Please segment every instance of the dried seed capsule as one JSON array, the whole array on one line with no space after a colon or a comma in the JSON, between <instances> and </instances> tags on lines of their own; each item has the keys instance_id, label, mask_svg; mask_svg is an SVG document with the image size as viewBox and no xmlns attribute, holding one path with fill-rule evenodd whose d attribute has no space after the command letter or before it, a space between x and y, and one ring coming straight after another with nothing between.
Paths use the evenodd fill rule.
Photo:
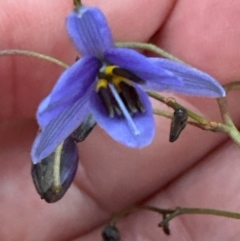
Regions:
<instances>
[{"instance_id":1,"label":"dried seed capsule","mask_svg":"<svg viewBox=\"0 0 240 241\"><path fill-rule=\"evenodd\" d=\"M174 115L171 123L170 134L169 141L172 142L176 141L178 138L180 134L185 127L187 123L188 115L186 109L185 109L181 107L179 108L178 108L174 111Z\"/></svg>"},{"instance_id":2,"label":"dried seed capsule","mask_svg":"<svg viewBox=\"0 0 240 241\"><path fill-rule=\"evenodd\" d=\"M110 225L105 226L103 231L102 233L103 241L119 241L120 239L120 235L118 229L117 230L116 226L109 224Z\"/></svg>"},{"instance_id":3,"label":"dried seed capsule","mask_svg":"<svg viewBox=\"0 0 240 241\"><path fill-rule=\"evenodd\" d=\"M37 164L32 165L32 177L37 191L43 200L44 198L46 202L52 203L57 201L62 198L70 186L75 176L77 170L78 164L78 152L76 144L72 138L68 137L52 154L47 157Z\"/></svg>"},{"instance_id":4,"label":"dried seed capsule","mask_svg":"<svg viewBox=\"0 0 240 241\"><path fill-rule=\"evenodd\" d=\"M78 128L71 134L71 136L74 140L76 142L80 142L85 140L85 139L90 133L94 127L95 127L96 123L93 116L91 114L89 115L88 115Z\"/></svg>"}]
</instances>

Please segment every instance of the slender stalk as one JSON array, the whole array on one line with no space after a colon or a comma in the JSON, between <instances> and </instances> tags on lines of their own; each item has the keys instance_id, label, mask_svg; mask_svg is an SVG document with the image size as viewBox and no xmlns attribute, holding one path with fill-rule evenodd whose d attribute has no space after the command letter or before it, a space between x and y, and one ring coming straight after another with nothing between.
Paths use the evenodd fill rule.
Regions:
<instances>
[{"instance_id":1,"label":"slender stalk","mask_svg":"<svg viewBox=\"0 0 240 241\"><path fill-rule=\"evenodd\" d=\"M73 0L73 2L74 6L78 8L82 6L81 0Z\"/></svg>"},{"instance_id":2,"label":"slender stalk","mask_svg":"<svg viewBox=\"0 0 240 241\"><path fill-rule=\"evenodd\" d=\"M224 128L222 124L223 123L213 122L215 121L210 121L205 125L202 124L197 122L198 121L188 119L187 122L187 124L194 126L203 130L208 130L214 132L226 132L222 130ZM172 119L173 117L173 113L172 113L158 109L154 109L154 114L165 117L169 119Z\"/></svg>"},{"instance_id":3,"label":"slender stalk","mask_svg":"<svg viewBox=\"0 0 240 241\"><path fill-rule=\"evenodd\" d=\"M168 212L166 216L166 211L164 212L165 218L160 222L159 226L163 227L164 226L168 225L169 222L174 218L181 215L192 214L209 215L225 217L235 219L240 219L240 213L231 212L227 211L213 209L197 208L184 208L178 207L174 210L168 210ZM162 214L163 214L162 210L160 209L158 212Z\"/></svg>"},{"instance_id":4,"label":"slender stalk","mask_svg":"<svg viewBox=\"0 0 240 241\"><path fill-rule=\"evenodd\" d=\"M17 55L21 55L25 56L32 57L40 59L53 63L62 67L66 69L66 68L70 67L67 64L57 59L50 56L49 56L32 51L24 50L12 49L8 49L10 50L4 50L0 51L0 56Z\"/></svg>"},{"instance_id":5,"label":"slender stalk","mask_svg":"<svg viewBox=\"0 0 240 241\"><path fill-rule=\"evenodd\" d=\"M220 98L218 99L219 105L219 107L225 123L220 123L213 121L209 121L203 117L199 115L179 104L173 99L171 98L166 98L155 92L149 91L147 91L148 95L174 109L181 107L185 108L188 114L188 116L192 118L193 120L188 121L188 124L190 124L204 130L209 130L215 132L222 132L228 134L229 136L236 144L240 146L240 134L239 132L232 121L231 118L228 113L227 108L227 103L225 98ZM169 113L156 109L154 111L155 114L169 118L173 118L172 117Z\"/></svg>"},{"instance_id":6,"label":"slender stalk","mask_svg":"<svg viewBox=\"0 0 240 241\"><path fill-rule=\"evenodd\" d=\"M116 226L117 222L119 221L123 218L137 211L142 210L156 212L162 215L163 219L162 220L159 224L159 227L163 227L165 233L169 234L170 233L169 226L169 222L176 217L181 215L192 214L209 215L218 216L235 219L240 219L240 213L232 212L221 210L214 209L198 208L190 208L178 207L174 209L166 209L158 208L153 206L145 205L133 205L135 206L131 206L124 209L114 216L114 218L110 221L110 225Z\"/></svg>"},{"instance_id":7,"label":"slender stalk","mask_svg":"<svg viewBox=\"0 0 240 241\"><path fill-rule=\"evenodd\" d=\"M148 95L153 98L161 102L174 109L175 111L175 109L180 107L185 108L187 112L189 117L190 117L194 120L203 125L206 125L210 122L201 116L188 109L181 105L176 102L175 99L171 98L166 98L162 96L156 92L152 91L147 91Z\"/></svg>"},{"instance_id":8,"label":"slender stalk","mask_svg":"<svg viewBox=\"0 0 240 241\"><path fill-rule=\"evenodd\" d=\"M225 132L228 133L228 134L232 140L240 146L240 134L238 130L233 122L231 117L228 111L228 108L227 101L226 97L221 97L223 98L218 98L218 103L222 118L224 122L225 126Z\"/></svg>"},{"instance_id":9,"label":"slender stalk","mask_svg":"<svg viewBox=\"0 0 240 241\"><path fill-rule=\"evenodd\" d=\"M234 90L240 90L240 81L234 81L236 82L232 82L224 85L223 86L227 92Z\"/></svg>"},{"instance_id":10,"label":"slender stalk","mask_svg":"<svg viewBox=\"0 0 240 241\"><path fill-rule=\"evenodd\" d=\"M222 118L225 124L232 127L236 127L235 126L232 120L228 111L228 108L227 101L226 97L222 97L217 99L218 103Z\"/></svg>"}]
</instances>

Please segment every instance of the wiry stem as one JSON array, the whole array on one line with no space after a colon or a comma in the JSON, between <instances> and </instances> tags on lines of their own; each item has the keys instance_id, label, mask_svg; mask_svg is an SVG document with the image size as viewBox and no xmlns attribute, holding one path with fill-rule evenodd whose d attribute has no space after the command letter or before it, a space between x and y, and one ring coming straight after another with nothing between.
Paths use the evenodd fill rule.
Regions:
<instances>
[{"instance_id":1,"label":"wiry stem","mask_svg":"<svg viewBox=\"0 0 240 241\"><path fill-rule=\"evenodd\" d=\"M169 222L174 218L181 215L190 214L194 214L209 215L218 216L236 219L240 219L240 213L231 212L227 211L214 209L198 208L186 208L178 207L175 209L171 210L167 210L167 216L167 217L160 222L159 226L161 226L161 227L165 225ZM159 213L164 214L166 215L166 210L164 210L164 213L162 211L162 209L159 209Z\"/></svg>"},{"instance_id":2,"label":"wiry stem","mask_svg":"<svg viewBox=\"0 0 240 241\"><path fill-rule=\"evenodd\" d=\"M240 90L240 81L234 81L236 82L232 82L224 85L223 86L227 92L234 90Z\"/></svg>"},{"instance_id":3,"label":"wiry stem","mask_svg":"<svg viewBox=\"0 0 240 241\"><path fill-rule=\"evenodd\" d=\"M76 8L78 8L82 6L81 0L73 0L73 3Z\"/></svg>"},{"instance_id":4,"label":"wiry stem","mask_svg":"<svg viewBox=\"0 0 240 241\"><path fill-rule=\"evenodd\" d=\"M228 133L228 134L232 140L240 146L240 134L233 121L228 111L227 99L226 98L227 97L217 98L219 107L225 126L225 132Z\"/></svg>"},{"instance_id":5,"label":"wiry stem","mask_svg":"<svg viewBox=\"0 0 240 241\"><path fill-rule=\"evenodd\" d=\"M235 127L235 126L232 120L228 111L228 108L227 101L226 97L222 97L217 99L218 103L222 118L225 124L229 126L230 127Z\"/></svg>"},{"instance_id":6,"label":"wiry stem","mask_svg":"<svg viewBox=\"0 0 240 241\"><path fill-rule=\"evenodd\" d=\"M53 63L66 69L66 68L70 67L67 64L57 59L50 56L49 56L39 53L33 51L23 50L14 49L10 49L8 50L4 50L0 51L0 56L17 55L21 55L25 56L32 57L40 59Z\"/></svg>"},{"instance_id":7,"label":"wiry stem","mask_svg":"<svg viewBox=\"0 0 240 241\"><path fill-rule=\"evenodd\" d=\"M147 91L148 95L153 98L165 104L170 107L172 107L175 111L175 109L180 107L185 108L188 114L188 116L195 120L199 123L203 125L206 125L210 122L203 117L197 114L181 105L176 102L175 99L171 98L167 98L162 96L156 92L152 91Z\"/></svg>"},{"instance_id":8,"label":"wiry stem","mask_svg":"<svg viewBox=\"0 0 240 241\"><path fill-rule=\"evenodd\" d=\"M213 121L209 121L206 125L204 124L199 123L195 120L192 120L188 119L187 122L187 124L194 126L203 130L208 130L213 132L217 132L219 131L223 132L222 128L223 129L224 128L222 124L222 123L215 122ZM173 113L168 112L163 110L157 109L156 108L152 111L154 111L154 114L165 117L169 119L172 119L173 117Z\"/></svg>"},{"instance_id":9,"label":"wiry stem","mask_svg":"<svg viewBox=\"0 0 240 241\"><path fill-rule=\"evenodd\" d=\"M174 209L164 209L146 205L133 205L135 206L131 206L124 209L114 216L112 220L110 221L110 225L116 226L117 222L119 221L130 214L140 210L145 210L149 211L156 212L162 215L162 220L159 224L159 228L161 226L166 234L170 234L169 226L169 222L176 217L182 215L188 214L192 214L209 215L218 216L236 219L240 219L240 213L226 211L214 209L198 208L188 208L178 207Z\"/></svg>"}]
</instances>

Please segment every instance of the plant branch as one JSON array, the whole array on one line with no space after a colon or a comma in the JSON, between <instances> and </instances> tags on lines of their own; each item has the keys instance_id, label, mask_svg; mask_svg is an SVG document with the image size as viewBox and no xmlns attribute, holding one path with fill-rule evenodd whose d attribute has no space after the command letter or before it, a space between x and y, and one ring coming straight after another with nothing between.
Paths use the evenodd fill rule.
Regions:
<instances>
[{"instance_id":1,"label":"plant branch","mask_svg":"<svg viewBox=\"0 0 240 241\"><path fill-rule=\"evenodd\" d=\"M147 91L147 94L151 97L161 102L174 109L174 110L181 107L186 109L187 112L189 117L190 117L194 120L203 125L206 125L210 122L203 117L197 114L181 105L177 103L175 99L171 98L168 98L164 97L156 92L152 91Z\"/></svg>"},{"instance_id":2,"label":"plant branch","mask_svg":"<svg viewBox=\"0 0 240 241\"><path fill-rule=\"evenodd\" d=\"M218 103L222 118L224 122L225 126L225 132L228 133L228 134L232 140L240 146L240 134L238 130L233 122L231 117L228 111L228 108L227 101L226 97L221 97L223 98L218 98Z\"/></svg>"},{"instance_id":3,"label":"plant branch","mask_svg":"<svg viewBox=\"0 0 240 241\"><path fill-rule=\"evenodd\" d=\"M204 124L198 123L198 122L194 120L188 119L187 122L187 124L194 126L203 130L208 130L214 132L226 132L224 131L223 130L224 127L223 127L222 123L215 122L213 121L209 121L206 125ZM163 110L157 109L156 108L152 111L154 111L154 114L165 117L169 119L172 119L173 117L173 113L168 112Z\"/></svg>"},{"instance_id":4,"label":"plant branch","mask_svg":"<svg viewBox=\"0 0 240 241\"><path fill-rule=\"evenodd\" d=\"M223 85L224 89L225 87L226 92L228 92L234 90L240 90L240 81L237 81L233 82Z\"/></svg>"},{"instance_id":5,"label":"plant branch","mask_svg":"<svg viewBox=\"0 0 240 241\"><path fill-rule=\"evenodd\" d=\"M67 64L57 59L50 56L49 56L32 51L24 50L12 49L8 49L10 50L4 50L0 51L0 56L17 55L21 55L31 57L33 57L47 61L55 64L66 69L66 68L70 67Z\"/></svg>"},{"instance_id":6,"label":"plant branch","mask_svg":"<svg viewBox=\"0 0 240 241\"><path fill-rule=\"evenodd\" d=\"M162 215L162 220L159 224L158 226L163 228L163 230L166 234L170 234L169 226L169 222L176 217L181 215L192 214L209 215L218 216L235 219L240 219L240 213L232 212L221 210L214 209L198 208L190 208L178 207L174 209L166 209L158 208L153 206L145 205L133 205L135 206L131 206L124 209L114 216L114 218L110 221L110 225L115 226L119 220L120 221L123 218L137 211L142 210L156 212Z\"/></svg>"}]
</instances>

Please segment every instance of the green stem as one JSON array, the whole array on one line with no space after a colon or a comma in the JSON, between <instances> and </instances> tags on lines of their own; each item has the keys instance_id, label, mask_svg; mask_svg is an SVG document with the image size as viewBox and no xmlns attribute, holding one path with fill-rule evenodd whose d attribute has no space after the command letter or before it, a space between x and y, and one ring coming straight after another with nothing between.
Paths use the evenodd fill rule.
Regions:
<instances>
[{"instance_id":1,"label":"green stem","mask_svg":"<svg viewBox=\"0 0 240 241\"><path fill-rule=\"evenodd\" d=\"M240 219L240 213L232 212L221 210L214 209L198 208L188 208L178 207L174 209L166 209L158 208L153 206L145 205L134 205L124 209L114 216L110 223L112 225L116 225L117 222L130 214L140 210L144 210L149 211L156 212L162 215L163 217L162 221L159 224L159 226L164 228L168 227L170 221L176 217L182 215L188 214L192 214L209 215L218 216L235 219Z\"/></svg>"},{"instance_id":2,"label":"green stem","mask_svg":"<svg viewBox=\"0 0 240 241\"><path fill-rule=\"evenodd\" d=\"M185 208L177 207L176 209L172 210L168 210L167 216L160 222L159 226L163 227L164 226L168 225L169 222L174 218L178 216L188 214L192 214L209 215L218 216L236 219L240 219L240 213L231 212L227 211L213 209L197 208ZM160 208L158 212L164 215L166 215L166 211L164 209L164 214Z\"/></svg>"},{"instance_id":3,"label":"green stem","mask_svg":"<svg viewBox=\"0 0 240 241\"><path fill-rule=\"evenodd\" d=\"M162 96L156 92L152 91L147 91L148 95L157 100L161 102L174 109L175 111L175 109L180 107L185 108L187 112L189 117L190 117L194 120L195 120L199 123L203 125L207 125L210 122L201 116L188 109L181 105L177 103L174 99L170 98L166 98Z\"/></svg>"},{"instance_id":4,"label":"green stem","mask_svg":"<svg viewBox=\"0 0 240 241\"><path fill-rule=\"evenodd\" d=\"M232 82L224 85L223 86L227 92L234 90L239 90L240 88L240 81L234 81L236 82Z\"/></svg>"},{"instance_id":5,"label":"green stem","mask_svg":"<svg viewBox=\"0 0 240 241\"><path fill-rule=\"evenodd\" d=\"M223 120L225 124L231 127L235 127L235 126L232 120L228 111L228 106L226 97L222 97L217 99L221 115Z\"/></svg>"},{"instance_id":6,"label":"green stem","mask_svg":"<svg viewBox=\"0 0 240 241\"><path fill-rule=\"evenodd\" d=\"M66 69L66 68L70 67L67 64L55 58L42 54L32 51L25 50L11 49L9 50L4 50L0 51L0 56L17 55L21 55L30 57L34 57L40 59L53 63L62 67Z\"/></svg>"},{"instance_id":7,"label":"green stem","mask_svg":"<svg viewBox=\"0 0 240 241\"><path fill-rule=\"evenodd\" d=\"M153 44L148 43L134 42L117 42L114 44L118 47L131 48L137 49L150 51L156 54L169 59L177 62L184 63L183 61L172 55L160 48Z\"/></svg>"},{"instance_id":8,"label":"green stem","mask_svg":"<svg viewBox=\"0 0 240 241\"><path fill-rule=\"evenodd\" d=\"M233 121L228 111L228 108L227 101L226 97L221 97L223 98L218 98L218 103L222 118L224 122L225 126L224 130L225 130L226 134L227 132L228 134L233 141L240 146L240 134Z\"/></svg>"},{"instance_id":9,"label":"green stem","mask_svg":"<svg viewBox=\"0 0 240 241\"><path fill-rule=\"evenodd\" d=\"M209 122L205 125L201 124L194 120L189 120L188 118L187 123L193 126L194 126L203 130L208 130L214 132L226 132L222 129L224 129L224 126L220 123L215 122L211 121ZM158 109L154 109L154 114L165 117L169 119L172 119L173 117L173 113L168 112L163 110Z\"/></svg>"},{"instance_id":10,"label":"green stem","mask_svg":"<svg viewBox=\"0 0 240 241\"><path fill-rule=\"evenodd\" d=\"M147 91L148 95L174 109L181 107L186 109L187 112L189 117L191 117L194 121L190 122L189 120L188 123L204 130L209 130L215 132L222 132L228 134L231 139L237 144L240 146L240 134L232 121L232 120L227 111L227 105L226 98L219 98L218 101L220 110L224 120L224 123L220 123L213 121L209 121L190 110L179 104L173 99L171 98L166 98L155 92L151 91ZM158 115L167 117L168 118L172 118L171 114L157 109L156 109L155 108L154 113Z\"/></svg>"},{"instance_id":11,"label":"green stem","mask_svg":"<svg viewBox=\"0 0 240 241\"><path fill-rule=\"evenodd\" d=\"M78 8L82 6L81 0L73 0L73 3L76 8Z\"/></svg>"}]
</instances>

